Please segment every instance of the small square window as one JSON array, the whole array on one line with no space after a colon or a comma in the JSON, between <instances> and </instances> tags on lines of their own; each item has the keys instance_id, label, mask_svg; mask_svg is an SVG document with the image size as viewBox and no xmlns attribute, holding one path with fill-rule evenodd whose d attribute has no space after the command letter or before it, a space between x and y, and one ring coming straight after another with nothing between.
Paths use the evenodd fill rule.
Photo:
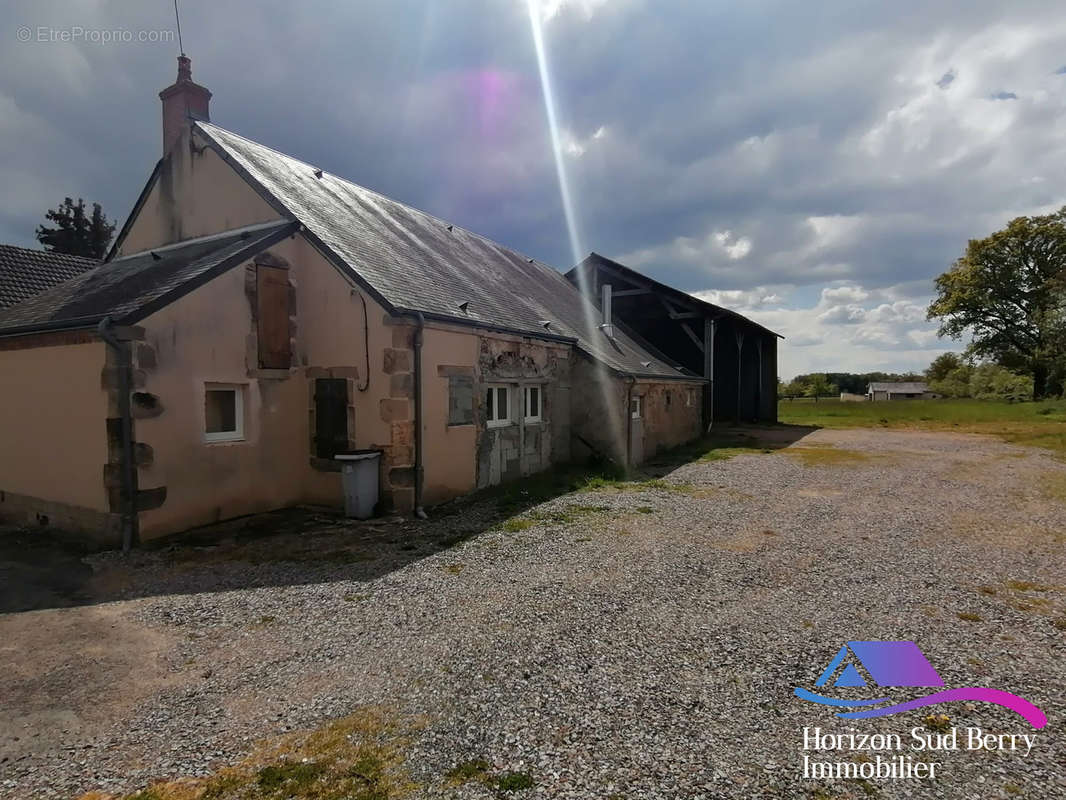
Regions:
<instances>
[{"instance_id":1,"label":"small square window","mask_svg":"<svg viewBox=\"0 0 1066 800\"><path fill-rule=\"evenodd\" d=\"M205 424L204 441L211 442L237 441L244 439L244 391L242 386L209 386L205 387Z\"/></svg>"},{"instance_id":2,"label":"small square window","mask_svg":"<svg viewBox=\"0 0 1066 800\"><path fill-rule=\"evenodd\" d=\"M632 419L642 419L642 400L641 396L631 397L631 403L630 407Z\"/></svg>"},{"instance_id":3,"label":"small square window","mask_svg":"<svg viewBox=\"0 0 1066 800\"><path fill-rule=\"evenodd\" d=\"M524 422L537 422L541 421L541 386L529 386L524 388Z\"/></svg>"},{"instance_id":4,"label":"small square window","mask_svg":"<svg viewBox=\"0 0 1066 800\"><path fill-rule=\"evenodd\" d=\"M500 427L510 424L509 403L509 386L489 386L486 391L486 422L489 427Z\"/></svg>"}]
</instances>

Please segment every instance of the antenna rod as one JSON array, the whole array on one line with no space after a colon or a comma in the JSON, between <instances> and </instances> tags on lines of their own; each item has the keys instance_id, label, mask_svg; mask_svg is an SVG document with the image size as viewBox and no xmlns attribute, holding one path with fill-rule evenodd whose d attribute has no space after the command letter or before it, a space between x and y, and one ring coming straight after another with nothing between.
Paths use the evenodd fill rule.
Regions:
<instances>
[{"instance_id":1,"label":"antenna rod","mask_svg":"<svg viewBox=\"0 0 1066 800\"><path fill-rule=\"evenodd\" d=\"M180 23L180 18L178 8L178 0L174 0L174 5L177 34L178 37L180 54L184 56L185 55L182 41Z\"/></svg>"}]
</instances>

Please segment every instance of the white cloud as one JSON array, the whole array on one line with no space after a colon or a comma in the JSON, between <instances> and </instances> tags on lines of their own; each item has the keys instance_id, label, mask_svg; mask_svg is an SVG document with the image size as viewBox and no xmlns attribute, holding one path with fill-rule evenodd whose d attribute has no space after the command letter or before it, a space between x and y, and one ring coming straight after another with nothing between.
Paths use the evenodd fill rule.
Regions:
<instances>
[{"instance_id":1,"label":"white cloud","mask_svg":"<svg viewBox=\"0 0 1066 800\"><path fill-rule=\"evenodd\" d=\"M784 294L781 289L777 290L766 287L759 287L752 290L709 290L691 293L698 299L738 311L781 306L784 301Z\"/></svg>"},{"instance_id":2,"label":"white cloud","mask_svg":"<svg viewBox=\"0 0 1066 800\"><path fill-rule=\"evenodd\" d=\"M796 374L823 371L892 371L921 370L942 351L962 349L960 344L937 338L935 324L924 319L928 297L886 300L896 295L907 293L905 287L895 286L877 290L850 284L824 288L812 305L806 305L794 298L795 290L786 287L772 291L762 288L750 291L738 290L696 292L696 296L733 308L786 337L779 345L779 368L783 379ZM772 295L773 302L762 301Z\"/></svg>"},{"instance_id":3,"label":"white cloud","mask_svg":"<svg viewBox=\"0 0 1066 800\"><path fill-rule=\"evenodd\" d=\"M697 266L713 271L715 265L741 260L750 254L753 248L753 241L750 237L734 234L730 229L712 231L701 237L679 236L667 244L625 254L620 258L623 263L636 266L666 262L691 266Z\"/></svg>"}]
</instances>

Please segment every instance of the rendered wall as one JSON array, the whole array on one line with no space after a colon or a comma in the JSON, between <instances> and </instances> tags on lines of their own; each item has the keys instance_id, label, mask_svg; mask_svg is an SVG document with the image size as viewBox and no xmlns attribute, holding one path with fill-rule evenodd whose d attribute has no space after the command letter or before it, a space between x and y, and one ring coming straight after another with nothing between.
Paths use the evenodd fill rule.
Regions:
<instances>
[{"instance_id":1,"label":"rendered wall","mask_svg":"<svg viewBox=\"0 0 1066 800\"><path fill-rule=\"evenodd\" d=\"M118 251L118 255L126 255L162 245L246 226L280 219L278 213L264 200L211 148L202 149L205 142L199 137L193 138L198 152L194 152L189 146L189 129L185 128L181 140L161 162L160 173Z\"/></svg>"},{"instance_id":2,"label":"rendered wall","mask_svg":"<svg viewBox=\"0 0 1066 800\"><path fill-rule=\"evenodd\" d=\"M701 435L701 398L702 384L672 381L659 383L649 382L638 382L632 393L642 398L643 456L646 461L659 453L694 440Z\"/></svg>"},{"instance_id":3,"label":"rendered wall","mask_svg":"<svg viewBox=\"0 0 1066 800\"><path fill-rule=\"evenodd\" d=\"M107 533L110 509L104 482L104 467L108 460L108 396L101 383L106 357L105 344L88 334L62 334L51 339L84 342L25 348L30 340L7 340L0 349L0 440L3 450L0 460L0 514L23 520L31 520L83 531L97 538Z\"/></svg>"},{"instance_id":4,"label":"rendered wall","mask_svg":"<svg viewBox=\"0 0 1066 800\"><path fill-rule=\"evenodd\" d=\"M594 454L608 458L616 464L635 466L663 451L693 440L701 435L701 399L702 382L633 380L617 376L589 358L581 357L574 361L573 379L572 427L575 457L584 458ZM642 410L639 422L630 421L630 396L640 396ZM635 426L639 439L629 444Z\"/></svg>"}]
</instances>

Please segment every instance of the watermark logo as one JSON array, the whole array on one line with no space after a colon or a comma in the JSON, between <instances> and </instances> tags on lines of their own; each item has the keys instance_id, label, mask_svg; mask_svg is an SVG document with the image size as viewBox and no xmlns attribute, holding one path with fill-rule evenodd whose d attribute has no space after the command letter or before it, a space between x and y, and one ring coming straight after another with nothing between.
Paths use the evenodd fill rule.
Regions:
<instances>
[{"instance_id":1,"label":"watermark logo","mask_svg":"<svg viewBox=\"0 0 1066 800\"><path fill-rule=\"evenodd\" d=\"M18 42L27 43L64 43L108 45L115 44L144 43L167 43L175 41L175 31L167 29L138 29L116 28L112 29L92 28L79 25L74 25L65 27L20 25L15 30L15 37Z\"/></svg>"},{"instance_id":2,"label":"watermark logo","mask_svg":"<svg viewBox=\"0 0 1066 800\"><path fill-rule=\"evenodd\" d=\"M879 687L886 688L933 688L937 690L905 702L894 702L888 697L857 699L828 696L796 686L794 695L803 700L839 709L836 716L848 719L859 719L892 715L931 705L956 701L975 701L996 704L1018 713L1035 729L1043 729L1047 723L1047 717L1039 708L1023 698L1005 691L981 687L967 687L944 689L944 681L913 641L851 641L842 646L816 681L815 688L851 689Z\"/></svg>"}]
</instances>

